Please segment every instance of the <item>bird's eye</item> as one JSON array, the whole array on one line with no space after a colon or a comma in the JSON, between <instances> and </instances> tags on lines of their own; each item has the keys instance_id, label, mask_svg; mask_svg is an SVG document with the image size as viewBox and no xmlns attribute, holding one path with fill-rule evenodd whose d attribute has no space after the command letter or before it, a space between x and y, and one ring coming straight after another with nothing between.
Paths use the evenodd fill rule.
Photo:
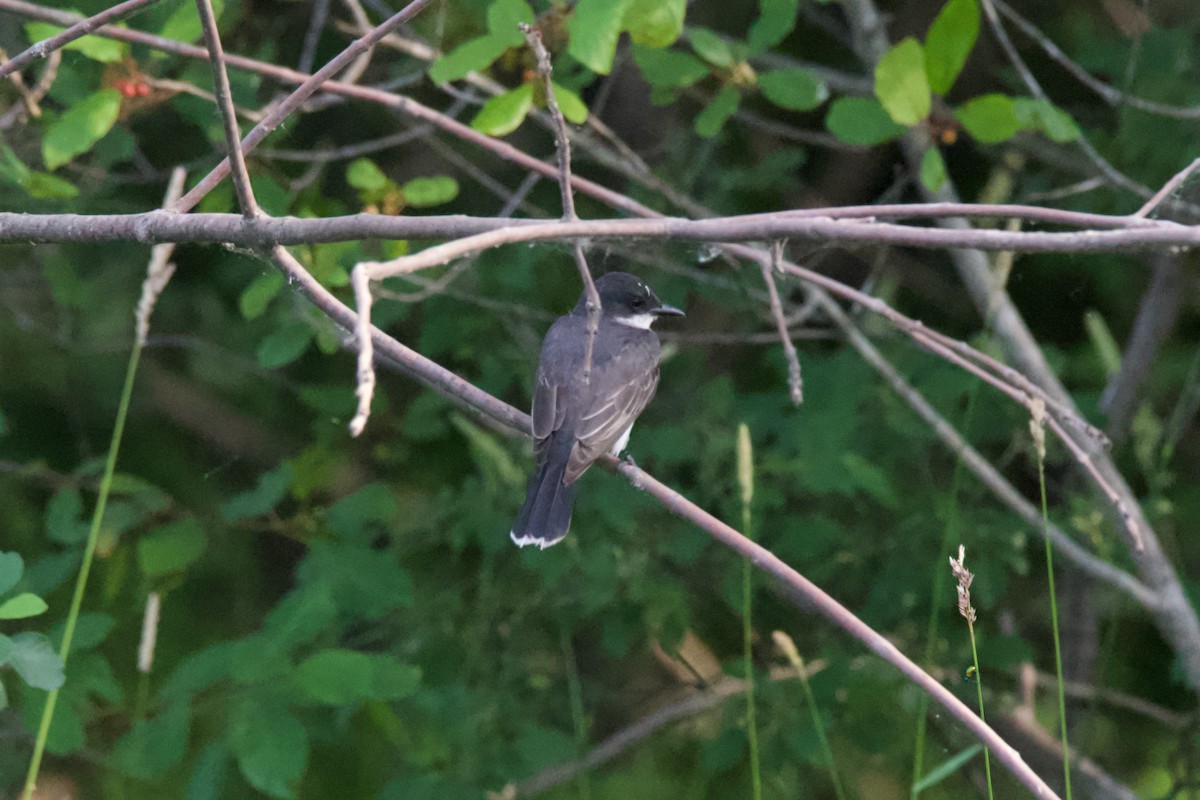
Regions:
<instances>
[{"instance_id":1,"label":"bird's eye","mask_svg":"<svg viewBox=\"0 0 1200 800\"><path fill-rule=\"evenodd\" d=\"M635 309L643 309L646 305L646 300L642 298L635 298L632 304Z\"/></svg>"}]
</instances>

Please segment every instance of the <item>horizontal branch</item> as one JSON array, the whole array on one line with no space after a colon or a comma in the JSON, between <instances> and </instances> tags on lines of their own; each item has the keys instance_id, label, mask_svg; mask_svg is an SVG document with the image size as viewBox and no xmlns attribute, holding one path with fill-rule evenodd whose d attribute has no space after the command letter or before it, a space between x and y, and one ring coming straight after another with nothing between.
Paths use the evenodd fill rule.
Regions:
<instances>
[{"instance_id":1,"label":"horizontal branch","mask_svg":"<svg viewBox=\"0 0 1200 800\"><path fill-rule=\"evenodd\" d=\"M780 212L697 220L679 218L603 219L555 222L455 215L414 217L361 214L318 219L283 217L248 220L236 214L178 214L159 210L129 215L47 215L0 213L0 243L134 241L149 244L165 242L225 243L252 248L371 239L455 239L472 236L406 258L404 271L411 271L502 244L563 240L639 238L704 242L768 241L782 239L888 245L930 249L959 248L1004 251L1081 253L1200 247L1200 228L1165 221L1056 213L1056 223L1086 216L1091 228L1071 231L1013 231L975 228L945 229L875 221L884 214L881 206L860 220L854 207ZM985 215L969 205L937 210L899 208L886 216L925 216L939 218L958 216L995 216L991 206Z\"/></svg>"}]
</instances>

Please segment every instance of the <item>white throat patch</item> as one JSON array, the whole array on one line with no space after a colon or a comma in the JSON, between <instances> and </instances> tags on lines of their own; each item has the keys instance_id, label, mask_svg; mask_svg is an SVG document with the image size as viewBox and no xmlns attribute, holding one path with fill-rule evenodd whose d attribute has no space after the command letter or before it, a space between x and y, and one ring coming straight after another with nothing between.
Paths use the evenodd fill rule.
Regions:
<instances>
[{"instance_id":1,"label":"white throat patch","mask_svg":"<svg viewBox=\"0 0 1200 800\"><path fill-rule=\"evenodd\" d=\"M656 316L652 314L639 314L627 317L615 317L614 321L620 324L635 328L648 330L656 319Z\"/></svg>"}]
</instances>

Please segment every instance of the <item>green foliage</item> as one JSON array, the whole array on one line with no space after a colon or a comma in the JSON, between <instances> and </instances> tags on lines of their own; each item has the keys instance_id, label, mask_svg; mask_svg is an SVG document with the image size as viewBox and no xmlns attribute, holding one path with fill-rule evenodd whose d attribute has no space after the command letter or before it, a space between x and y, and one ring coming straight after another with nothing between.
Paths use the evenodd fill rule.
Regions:
<instances>
[{"instance_id":1,"label":"green foliage","mask_svg":"<svg viewBox=\"0 0 1200 800\"><path fill-rule=\"evenodd\" d=\"M932 105L931 87L927 75L924 49L918 41L910 37L894 45L880 60L875 70L874 94L891 119L899 125L912 126L923 120L929 115Z\"/></svg>"},{"instance_id":2,"label":"green foliage","mask_svg":"<svg viewBox=\"0 0 1200 800\"><path fill-rule=\"evenodd\" d=\"M764 72L758 76L758 85L767 99L779 107L791 110L806 111L817 107L828 98L828 90L824 83L809 70L799 69L786 69Z\"/></svg>"},{"instance_id":3,"label":"green foliage","mask_svg":"<svg viewBox=\"0 0 1200 800\"><path fill-rule=\"evenodd\" d=\"M42 156L47 168L54 170L89 150L112 129L120 108L120 94L114 89L103 89L74 104L48 126L42 142Z\"/></svg>"},{"instance_id":4,"label":"green foliage","mask_svg":"<svg viewBox=\"0 0 1200 800\"><path fill-rule=\"evenodd\" d=\"M90 58L103 63L113 63L121 60L129 50L128 44L115 40L90 35L78 38L65 45L63 49L79 52ZM43 41L61 33L64 29L47 23L39 22L29 22L24 25L26 35L30 41Z\"/></svg>"},{"instance_id":5,"label":"green foliage","mask_svg":"<svg viewBox=\"0 0 1200 800\"><path fill-rule=\"evenodd\" d=\"M947 170L945 162L940 152L935 148L931 148L923 154L920 172L921 183L932 192L941 188L947 179Z\"/></svg>"},{"instance_id":6,"label":"green foliage","mask_svg":"<svg viewBox=\"0 0 1200 800\"><path fill-rule=\"evenodd\" d=\"M904 128L894 122L882 105L875 99L847 97L837 99L831 103L825 121L827 129L842 141L852 145L872 146L892 140L903 133Z\"/></svg>"},{"instance_id":7,"label":"green foliage","mask_svg":"<svg viewBox=\"0 0 1200 800\"><path fill-rule=\"evenodd\" d=\"M533 107L534 84L524 82L522 85L489 99L471 121L471 128L495 137L503 137L516 130Z\"/></svg>"},{"instance_id":8,"label":"green foliage","mask_svg":"<svg viewBox=\"0 0 1200 800\"><path fill-rule=\"evenodd\" d=\"M568 53L578 61L599 74L608 74L611 70L619 36L626 12L633 5L633 0L580 0L573 8L567 24L569 33Z\"/></svg>"},{"instance_id":9,"label":"green foliage","mask_svg":"<svg viewBox=\"0 0 1200 800\"><path fill-rule=\"evenodd\" d=\"M793 30L799 10L799 0L759 0L760 15L751 26L747 38L747 43L752 53L757 54L762 53L780 44Z\"/></svg>"},{"instance_id":10,"label":"green foliage","mask_svg":"<svg viewBox=\"0 0 1200 800\"><path fill-rule=\"evenodd\" d=\"M750 602L758 757L766 797L834 796L820 731L839 763L861 765L861 786L908 787L916 692L876 658L757 580L745 595L739 558L599 467L583 477L570 537L548 552L516 551L506 536L532 466L529 449L404 374L381 371L373 421L359 440L345 434L354 406L354 358L342 349L346 337L257 256L208 244L180 244L173 257L179 269L156 314L88 590L65 672L56 654L96 492L147 248L137 243L5 245L0 318L0 527L8 553L0 553L0 703L12 705L0 734L0 792L14 797L48 688L62 689L48 743L89 797L206 799L248 797L478 798L579 756L694 685L661 666L678 654L713 683L747 674L740 610ZM1068 145L1083 135L1117 167L1149 185L1174 173L1197 147L1191 126L1047 84L1065 106L993 91L1018 85L998 64L972 63L980 9L969 0L926 6L927 35L897 44L873 77L809 15L841 12L792 0L764 0L736 15L712 0L566 4L479 0L420 15L407 32L445 50L424 81L399 90L441 110L454 102L434 87L480 70L503 88L495 98L473 83L454 90L478 130L510 136L545 98L516 23L537 23L552 54L558 104L575 124L602 98L605 122L654 172L623 174L592 130L575 142L575 170L670 215L685 213L653 188L661 183L722 214L761 213L818 202L906 201L950 181L968 196L992 179L1002 149L984 145L1028 133ZM753 515L757 539L911 654L929 647L937 670L962 677L971 657L964 629L923 634L948 518L959 516L976 574L980 662L999 701L1011 690L1002 674L1027 661L1049 666L1049 635L1037 535L967 475L950 498L956 459L815 312L796 326L808 399L793 409L758 270L735 269L706 244L593 241L587 251L592 270L632 269L690 316L667 324L659 394L635 427L629 450L641 465L723 520L739 520L734 427L745 419L755 452ZM0 207L17 212L133 213L157 206L170 165L212 165L225 145L212 104L186 93L116 98L113 80L141 74L211 86L206 63L86 36L67 51L37 119L14 111L0 147ZM358 212L495 215L525 173L442 132L344 159L342 149L394 133L397 120L367 100L321 106L281 125L250 159L253 187L270 214L325 218ZM551 316L571 308L580 290L567 248L519 245L481 253L473 263L385 281L373 320L403 343L516 406L527 407L537 348ZM1089 415L1109 377L1082 320L1094 308L1119 346L1130 332L1145 279L1127 257L1028 255L1016 264L1008 289ZM552 796L742 798L752 780L744 697L648 737ZM1114 450L1164 531L1186 531L1200 509L1188 406L1196 392L1195 303L1184 297L1178 327L1158 354L1128 441ZM1193 59L1197 20L1155 25L1135 47L1077 1L1043 20L1049 36L1089 69L1158 102L1200 104ZM903 254L791 242L784 253L855 282L932 327L997 353L947 271L944 253ZM1194 702L1162 677L1177 657L1131 605L1098 599L1101 631L1128 637L1140 657L1097 665L1104 686L1174 708ZM1131 783L1179 753L1177 736L1097 705L1079 743ZM302 4L227 4L221 19L227 52L294 65L312 10ZM855 322L949 421L957 423L975 381L854 309ZM968 438L1027 495L1032 484L1024 411L985 387ZM346 301L351 266L428 247L419 240L322 243L290 249L322 285ZM1050 454L1051 515L1097 554L1123 563L1108 524ZM1026 163L1012 174L1014 199L1058 190L1079 180L1074 162L1021 147ZM968 793L977 751L953 743L918 785L928 800ZM198 41L194 6L158 3L122 25ZM784 661L771 647L771 631L786 630L813 665L810 699L795 682L767 679ZM935 140L914 172L896 160L902 148L826 150L823 127L843 144L873 148L925 127ZM149 591L162 599L153 671L142 676L134 660ZM378 50L363 84L415 80L412 56ZM1132 197L1104 187L1054 201L1075 211L1131 210ZM236 103L256 110L280 89L231 65ZM529 124L510 143L539 158L554 158L550 134ZM557 217L558 186L540 179L521 198ZM788 315L804 307L803 286L776 276ZM200 208L228 212L237 203L227 181ZM317 43L318 64L346 41L330 27ZM1185 535L1170 540L1182 564L1194 559ZM608 213L579 191L581 217ZM999 611L1013 614L1015 634L999 635ZM1135 749L1106 736L1118 722ZM933 103L953 91L954 117ZM639 74L660 106L643 103ZM1039 694L1039 720L1054 710ZM298 149L318 162L284 159Z\"/></svg>"},{"instance_id":11,"label":"green foliage","mask_svg":"<svg viewBox=\"0 0 1200 800\"><path fill-rule=\"evenodd\" d=\"M984 143L995 143L1005 141L1013 136L1019 129L1020 125L1012 99L1002 94L990 94L973 98L956 111L957 117L967 131L974 137Z\"/></svg>"},{"instance_id":12,"label":"green foliage","mask_svg":"<svg viewBox=\"0 0 1200 800\"><path fill-rule=\"evenodd\" d=\"M925 40L925 66L931 91L940 95L946 95L953 86L974 46L979 31L980 13L977 0L948 0L930 27Z\"/></svg>"},{"instance_id":13,"label":"green foliage","mask_svg":"<svg viewBox=\"0 0 1200 800\"><path fill-rule=\"evenodd\" d=\"M532 24L534 20L533 12L526 0L492 0L487 9L487 35L464 42L434 63L429 70L430 78L437 83L444 83L463 78L470 72L484 70L510 48L521 46L525 40L518 27L519 23Z\"/></svg>"},{"instance_id":14,"label":"green foliage","mask_svg":"<svg viewBox=\"0 0 1200 800\"><path fill-rule=\"evenodd\" d=\"M714 97L695 119L694 127L697 134L706 138L711 138L717 135L726 122L736 111L740 102L740 93L733 86L724 86Z\"/></svg>"}]
</instances>

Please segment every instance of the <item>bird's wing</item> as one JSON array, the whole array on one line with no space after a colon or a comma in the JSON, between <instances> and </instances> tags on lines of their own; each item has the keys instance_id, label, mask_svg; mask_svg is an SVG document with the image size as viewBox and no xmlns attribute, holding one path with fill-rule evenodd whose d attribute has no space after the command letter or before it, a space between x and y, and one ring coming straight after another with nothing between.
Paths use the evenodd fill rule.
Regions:
<instances>
[{"instance_id":1,"label":"bird's wing","mask_svg":"<svg viewBox=\"0 0 1200 800\"><path fill-rule=\"evenodd\" d=\"M552 433L560 428L564 422L567 406L566 401L569 390L569 386L556 384L539 365L535 380L531 409L532 433L538 448Z\"/></svg>"},{"instance_id":2,"label":"bird's wing","mask_svg":"<svg viewBox=\"0 0 1200 800\"><path fill-rule=\"evenodd\" d=\"M575 433L576 442L571 452L564 476L564 482L569 484L574 481L600 456L610 451L613 446L631 426L653 397L659 380L659 367L654 363L650 368L628 376L628 380L620 381L614 391L594 396L585 411L581 414Z\"/></svg>"}]
</instances>

